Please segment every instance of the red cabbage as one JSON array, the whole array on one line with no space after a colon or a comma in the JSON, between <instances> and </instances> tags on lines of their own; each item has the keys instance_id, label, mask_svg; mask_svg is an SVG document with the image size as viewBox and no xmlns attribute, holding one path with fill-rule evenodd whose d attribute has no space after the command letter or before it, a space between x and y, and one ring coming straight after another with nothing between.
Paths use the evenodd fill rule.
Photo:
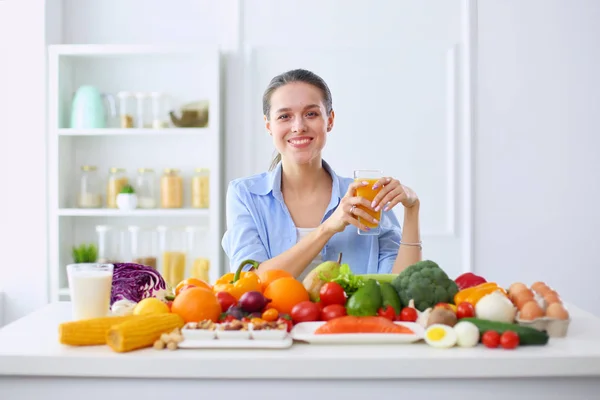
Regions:
<instances>
[{"instance_id":1,"label":"red cabbage","mask_svg":"<svg viewBox=\"0 0 600 400\"><path fill-rule=\"evenodd\" d=\"M144 298L153 297L156 292L166 289L166 282L158 271L150 267L133 263L115 263L114 265L110 305L119 300L129 300L138 303Z\"/></svg>"}]
</instances>

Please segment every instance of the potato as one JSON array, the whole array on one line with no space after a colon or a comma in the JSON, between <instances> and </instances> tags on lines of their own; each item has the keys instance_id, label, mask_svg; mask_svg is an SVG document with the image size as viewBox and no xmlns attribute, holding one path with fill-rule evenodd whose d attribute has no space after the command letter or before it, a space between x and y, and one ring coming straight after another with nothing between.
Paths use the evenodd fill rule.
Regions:
<instances>
[{"instance_id":1,"label":"potato","mask_svg":"<svg viewBox=\"0 0 600 400\"><path fill-rule=\"evenodd\" d=\"M443 308L434 308L431 312L427 322L427 327L428 327L434 324L441 324L446 325L452 327L457 323L457 319L456 315L453 311Z\"/></svg>"}]
</instances>

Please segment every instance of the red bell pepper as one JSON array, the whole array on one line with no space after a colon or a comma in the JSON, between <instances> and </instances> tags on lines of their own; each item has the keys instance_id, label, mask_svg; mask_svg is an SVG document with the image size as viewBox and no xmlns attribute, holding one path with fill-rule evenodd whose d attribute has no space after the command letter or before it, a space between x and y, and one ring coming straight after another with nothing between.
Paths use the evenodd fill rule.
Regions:
<instances>
[{"instance_id":1,"label":"red bell pepper","mask_svg":"<svg viewBox=\"0 0 600 400\"><path fill-rule=\"evenodd\" d=\"M476 286L483 283L487 282L485 278L482 277L469 272L461 275L456 278L455 281L460 291L467 288Z\"/></svg>"}]
</instances>

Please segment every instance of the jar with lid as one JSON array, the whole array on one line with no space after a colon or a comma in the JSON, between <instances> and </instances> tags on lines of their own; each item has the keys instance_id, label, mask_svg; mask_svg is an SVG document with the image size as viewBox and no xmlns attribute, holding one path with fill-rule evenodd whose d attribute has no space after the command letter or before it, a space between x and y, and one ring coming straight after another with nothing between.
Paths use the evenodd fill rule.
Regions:
<instances>
[{"instance_id":1,"label":"jar with lid","mask_svg":"<svg viewBox=\"0 0 600 400\"><path fill-rule=\"evenodd\" d=\"M166 168L161 179L160 186L161 208L183 208L183 179L178 169Z\"/></svg>"},{"instance_id":2,"label":"jar with lid","mask_svg":"<svg viewBox=\"0 0 600 400\"><path fill-rule=\"evenodd\" d=\"M209 208L209 177L210 173L209 169L205 168L196 169L191 182L191 204L193 208Z\"/></svg>"},{"instance_id":3,"label":"jar with lid","mask_svg":"<svg viewBox=\"0 0 600 400\"><path fill-rule=\"evenodd\" d=\"M98 248L97 263L117 263L122 262L128 257L124 257L123 250L125 236L123 230L116 226L104 225L97 225L96 230L98 243L97 244Z\"/></svg>"},{"instance_id":4,"label":"jar with lid","mask_svg":"<svg viewBox=\"0 0 600 400\"><path fill-rule=\"evenodd\" d=\"M129 184L129 180L126 174L126 169L114 167L110 168L107 186L106 202L107 208L117 208L117 195L122 191L123 187Z\"/></svg>"},{"instance_id":5,"label":"jar with lid","mask_svg":"<svg viewBox=\"0 0 600 400\"><path fill-rule=\"evenodd\" d=\"M138 208L148 209L152 209L156 207L156 176L154 170L150 168L139 168L138 171L135 188L137 194L138 204Z\"/></svg>"},{"instance_id":6,"label":"jar with lid","mask_svg":"<svg viewBox=\"0 0 600 400\"><path fill-rule=\"evenodd\" d=\"M178 227L159 226L157 230L159 234L159 239L161 255L160 264L160 272L169 287L174 288L186 277L186 269L188 256L188 252L185 229Z\"/></svg>"},{"instance_id":7,"label":"jar with lid","mask_svg":"<svg viewBox=\"0 0 600 400\"><path fill-rule=\"evenodd\" d=\"M158 233L155 228L136 226L128 226L130 237L129 243L130 245L131 259L133 263L145 265L157 270L157 261L159 253L158 246Z\"/></svg>"},{"instance_id":8,"label":"jar with lid","mask_svg":"<svg viewBox=\"0 0 600 400\"><path fill-rule=\"evenodd\" d=\"M135 100L133 93L122 91L117 94L119 102L119 108L120 128L134 128Z\"/></svg>"},{"instance_id":9,"label":"jar with lid","mask_svg":"<svg viewBox=\"0 0 600 400\"><path fill-rule=\"evenodd\" d=\"M167 128L169 125L169 118L168 109L169 111L168 97L164 94L160 92L152 92L150 96L152 100L152 128L156 129Z\"/></svg>"},{"instance_id":10,"label":"jar with lid","mask_svg":"<svg viewBox=\"0 0 600 400\"><path fill-rule=\"evenodd\" d=\"M199 279L204 281L210 284L210 259L208 256L208 252L210 241L208 237L209 230L203 226L187 226L186 230L188 242L188 252L190 260L189 271L189 277Z\"/></svg>"},{"instance_id":11,"label":"jar with lid","mask_svg":"<svg viewBox=\"0 0 600 400\"><path fill-rule=\"evenodd\" d=\"M102 205L102 198L100 180L97 174L97 166L85 165L81 167L79 191L77 198L77 204L79 208L100 208Z\"/></svg>"},{"instance_id":12,"label":"jar with lid","mask_svg":"<svg viewBox=\"0 0 600 400\"><path fill-rule=\"evenodd\" d=\"M136 106L137 111L135 128L147 128L151 126L151 106L149 94L141 92L135 93L136 101Z\"/></svg>"}]
</instances>

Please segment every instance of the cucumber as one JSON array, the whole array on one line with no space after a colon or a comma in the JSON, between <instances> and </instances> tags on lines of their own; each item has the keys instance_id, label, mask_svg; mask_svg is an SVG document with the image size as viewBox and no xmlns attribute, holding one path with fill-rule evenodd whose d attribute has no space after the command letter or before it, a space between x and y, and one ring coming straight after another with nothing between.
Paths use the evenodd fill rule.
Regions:
<instances>
[{"instance_id":1,"label":"cucumber","mask_svg":"<svg viewBox=\"0 0 600 400\"><path fill-rule=\"evenodd\" d=\"M501 334L506 331L512 331L518 334L520 343L520 345L544 345L548 343L549 337L545 331L539 331L533 328L519 325L515 323L513 324L479 319L477 318L463 318L458 321L467 321L472 323L479 329L481 336L487 331L492 330Z\"/></svg>"},{"instance_id":2,"label":"cucumber","mask_svg":"<svg viewBox=\"0 0 600 400\"><path fill-rule=\"evenodd\" d=\"M399 275L397 274L361 274L357 276L365 280L371 279L375 280L380 283L384 282L386 283L390 283Z\"/></svg>"}]
</instances>

